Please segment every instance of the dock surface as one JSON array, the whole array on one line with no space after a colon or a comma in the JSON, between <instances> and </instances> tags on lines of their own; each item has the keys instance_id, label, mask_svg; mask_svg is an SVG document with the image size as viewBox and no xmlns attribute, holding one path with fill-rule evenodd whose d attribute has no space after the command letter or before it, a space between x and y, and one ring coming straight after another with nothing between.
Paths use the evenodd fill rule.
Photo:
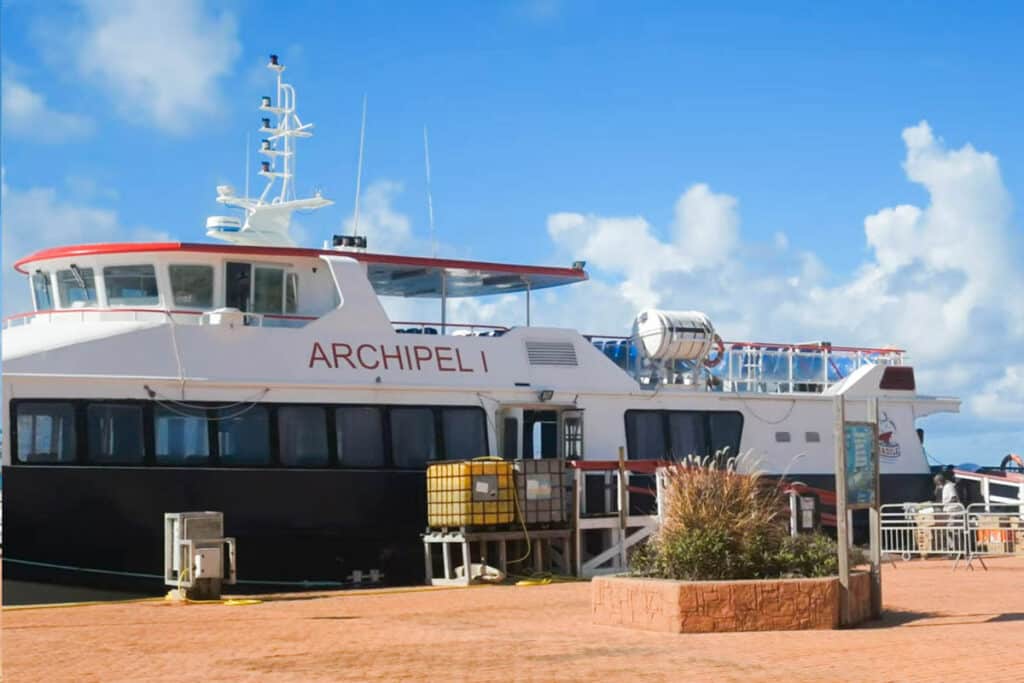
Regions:
<instances>
[{"instance_id":1,"label":"dock surface","mask_svg":"<svg viewBox=\"0 0 1024 683\"><path fill-rule=\"evenodd\" d=\"M1012 654L1024 639L1024 557L988 560L989 571L953 571L950 561L917 561L884 566L884 620L852 630L684 635L648 633L591 624L589 584L563 583L544 586L357 591L269 597L263 603L234 606L218 604L177 605L156 601L3 611L3 681L334 681L615 681L619 680L812 681L905 681L948 680L1021 681L1024 675L1021 658Z\"/></svg>"}]
</instances>

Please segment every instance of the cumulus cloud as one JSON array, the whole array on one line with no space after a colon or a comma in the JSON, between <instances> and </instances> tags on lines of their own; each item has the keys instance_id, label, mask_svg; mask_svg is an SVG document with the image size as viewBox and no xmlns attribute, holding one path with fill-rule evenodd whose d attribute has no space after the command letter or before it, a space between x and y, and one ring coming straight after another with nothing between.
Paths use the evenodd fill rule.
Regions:
<instances>
[{"instance_id":1,"label":"cumulus cloud","mask_svg":"<svg viewBox=\"0 0 1024 683\"><path fill-rule=\"evenodd\" d=\"M66 26L45 25L38 30L49 56L87 81L99 85L108 95L119 113L130 120L146 123L168 132L181 134L189 131L197 121L216 113L222 106L219 83L231 70L240 52L236 19L227 11L211 11L202 0L165 0L158 2L136 2L129 0L78 0L79 14Z\"/></svg>"},{"instance_id":2,"label":"cumulus cloud","mask_svg":"<svg viewBox=\"0 0 1024 683\"><path fill-rule=\"evenodd\" d=\"M1019 419L1024 396L1019 389L1024 369L998 365L1008 347L1024 349L1024 299L1006 293L1021 291L1024 281L1013 261L1022 251L1010 221L1012 205L995 156L967 144L953 149L935 135L926 121L903 130L906 177L928 191L928 202L924 206L900 205L882 209L864 219L864 235L871 256L849 276L830 275L816 254L792 249L785 234L775 234L771 250L741 241L737 199L700 184L688 188L677 201L674 223L663 237L641 216L615 217L559 213L548 218L548 231L559 250L588 260L603 289L604 305L588 326L648 305L707 310L727 338L828 339L838 343L901 346L910 349L922 386L933 392L973 396L966 405L976 416L991 419ZM566 322L574 322L572 313L580 297L571 292Z\"/></svg>"},{"instance_id":3,"label":"cumulus cloud","mask_svg":"<svg viewBox=\"0 0 1024 683\"><path fill-rule=\"evenodd\" d=\"M85 137L91 134L94 128L93 122L87 117L78 114L58 111L49 105L45 97L17 78L5 64L5 74L0 83L0 121L5 135L46 143L56 143Z\"/></svg>"},{"instance_id":4,"label":"cumulus cloud","mask_svg":"<svg viewBox=\"0 0 1024 683\"><path fill-rule=\"evenodd\" d=\"M367 236L373 251L385 253L400 252L407 254L416 254L420 245L413 243L410 219L393 207L393 203L403 189L402 183L389 180L379 180L370 184L360 197L360 209L358 230L359 234ZM352 234L355 228L354 215L345 220L343 226L344 234Z\"/></svg>"}]
</instances>

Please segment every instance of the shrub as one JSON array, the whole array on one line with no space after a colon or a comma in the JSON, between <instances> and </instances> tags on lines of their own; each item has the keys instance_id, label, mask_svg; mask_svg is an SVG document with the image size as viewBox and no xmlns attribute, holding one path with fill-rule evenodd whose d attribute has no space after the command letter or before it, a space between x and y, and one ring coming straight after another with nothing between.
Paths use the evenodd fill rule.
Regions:
<instances>
[{"instance_id":1,"label":"shrub","mask_svg":"<svg viewBox=\"0 0 1024 683\"><path fill-rule=\"evenodd\" d=\"M792 537L788 535L786 506L775 482L765 480L757 474L739 474L734 459L721 468L716 466L719 458L691 458L669 469L663 490L662 526L649 542L633 551L630 570L637 575L684 580L725 580L771 578L783 576L819 577L837 574L838 558L835 542L821 534Z\"/></svg>"}]
</instances>

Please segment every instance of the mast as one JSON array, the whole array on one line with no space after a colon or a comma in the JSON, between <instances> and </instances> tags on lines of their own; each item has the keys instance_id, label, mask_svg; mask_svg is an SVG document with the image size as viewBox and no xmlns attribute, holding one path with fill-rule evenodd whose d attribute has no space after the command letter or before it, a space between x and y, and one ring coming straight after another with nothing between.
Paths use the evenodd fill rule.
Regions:
<instances>
[{"instance_id":1,"label":"mast","mask_svg":"<svg viewBox=\"0 0 1024 683\"><path fill-rule=\"evenodd\" d=\"M246 214L244 223L233 217L212 216L207 219L207 236L239 244L274 246L296 246L290 235L290 222L293 211L318 209L333 204L317 191L312 197L297 199L295 191L296 139L312 137L313 123L302 123L297 113L297 99L294 87L283 81L284 66L280 63L277 55L270 55L267 68L276 73L276 96L273 102L269 96L262 97L259 111L271 115L262 118L259 132L264 135L257 151L267 159L260 162L259 175L267 179L266 185L258 198L248 197L248 181L245 198L236 196L233 188L227 185L217 186L217 201L224 205L243 209Z\"/></svg>"}]
</instances>

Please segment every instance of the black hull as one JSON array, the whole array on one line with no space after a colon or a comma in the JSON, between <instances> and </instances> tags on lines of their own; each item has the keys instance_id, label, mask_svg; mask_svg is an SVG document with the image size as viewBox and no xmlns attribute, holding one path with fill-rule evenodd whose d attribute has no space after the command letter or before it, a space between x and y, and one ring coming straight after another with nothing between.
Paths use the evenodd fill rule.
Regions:
<instances>
[{"instance_id":1,"label":"black hull","mask_svg":"<svg viewBox=\"0 0 1024 683\"><path fill-rule=\"evenodd\" d=\"M224 513L226 534L238 539L238 583L231 592L261 592L350 585L348 578L354 570L380 569L386 584L415 584L423 581L423 554L419 535L426 525L425 476L423 472L337 470L138 468L22 466L3 468L3 576L5 580L37 581L157 594L163 591L163 513L212 509ZM884 475L881 486L883 503L930 500L930 476L924 475ZM834 490L833 476L795 474L788 478L822 489ZM855 536L863 541L862 519L856 518Z\"/></svg>"},{"instance_id":2,"label":"black hull","mask_svg":"<svg viewBox=\"0 0 1024 683\"><path fill-rule=\"evenodd\" d=\"M387 583L419 583L423 577L422 546L418 537L425 527L425 476L423 472L332 470L258 470L20 466L3 468L3 578L156 592L163 590L163 513L200 510L223 511L226 535L237 538L239 589L265 591L346 584L353 570L380 569Z\"/></svg>"}]
</instances>

